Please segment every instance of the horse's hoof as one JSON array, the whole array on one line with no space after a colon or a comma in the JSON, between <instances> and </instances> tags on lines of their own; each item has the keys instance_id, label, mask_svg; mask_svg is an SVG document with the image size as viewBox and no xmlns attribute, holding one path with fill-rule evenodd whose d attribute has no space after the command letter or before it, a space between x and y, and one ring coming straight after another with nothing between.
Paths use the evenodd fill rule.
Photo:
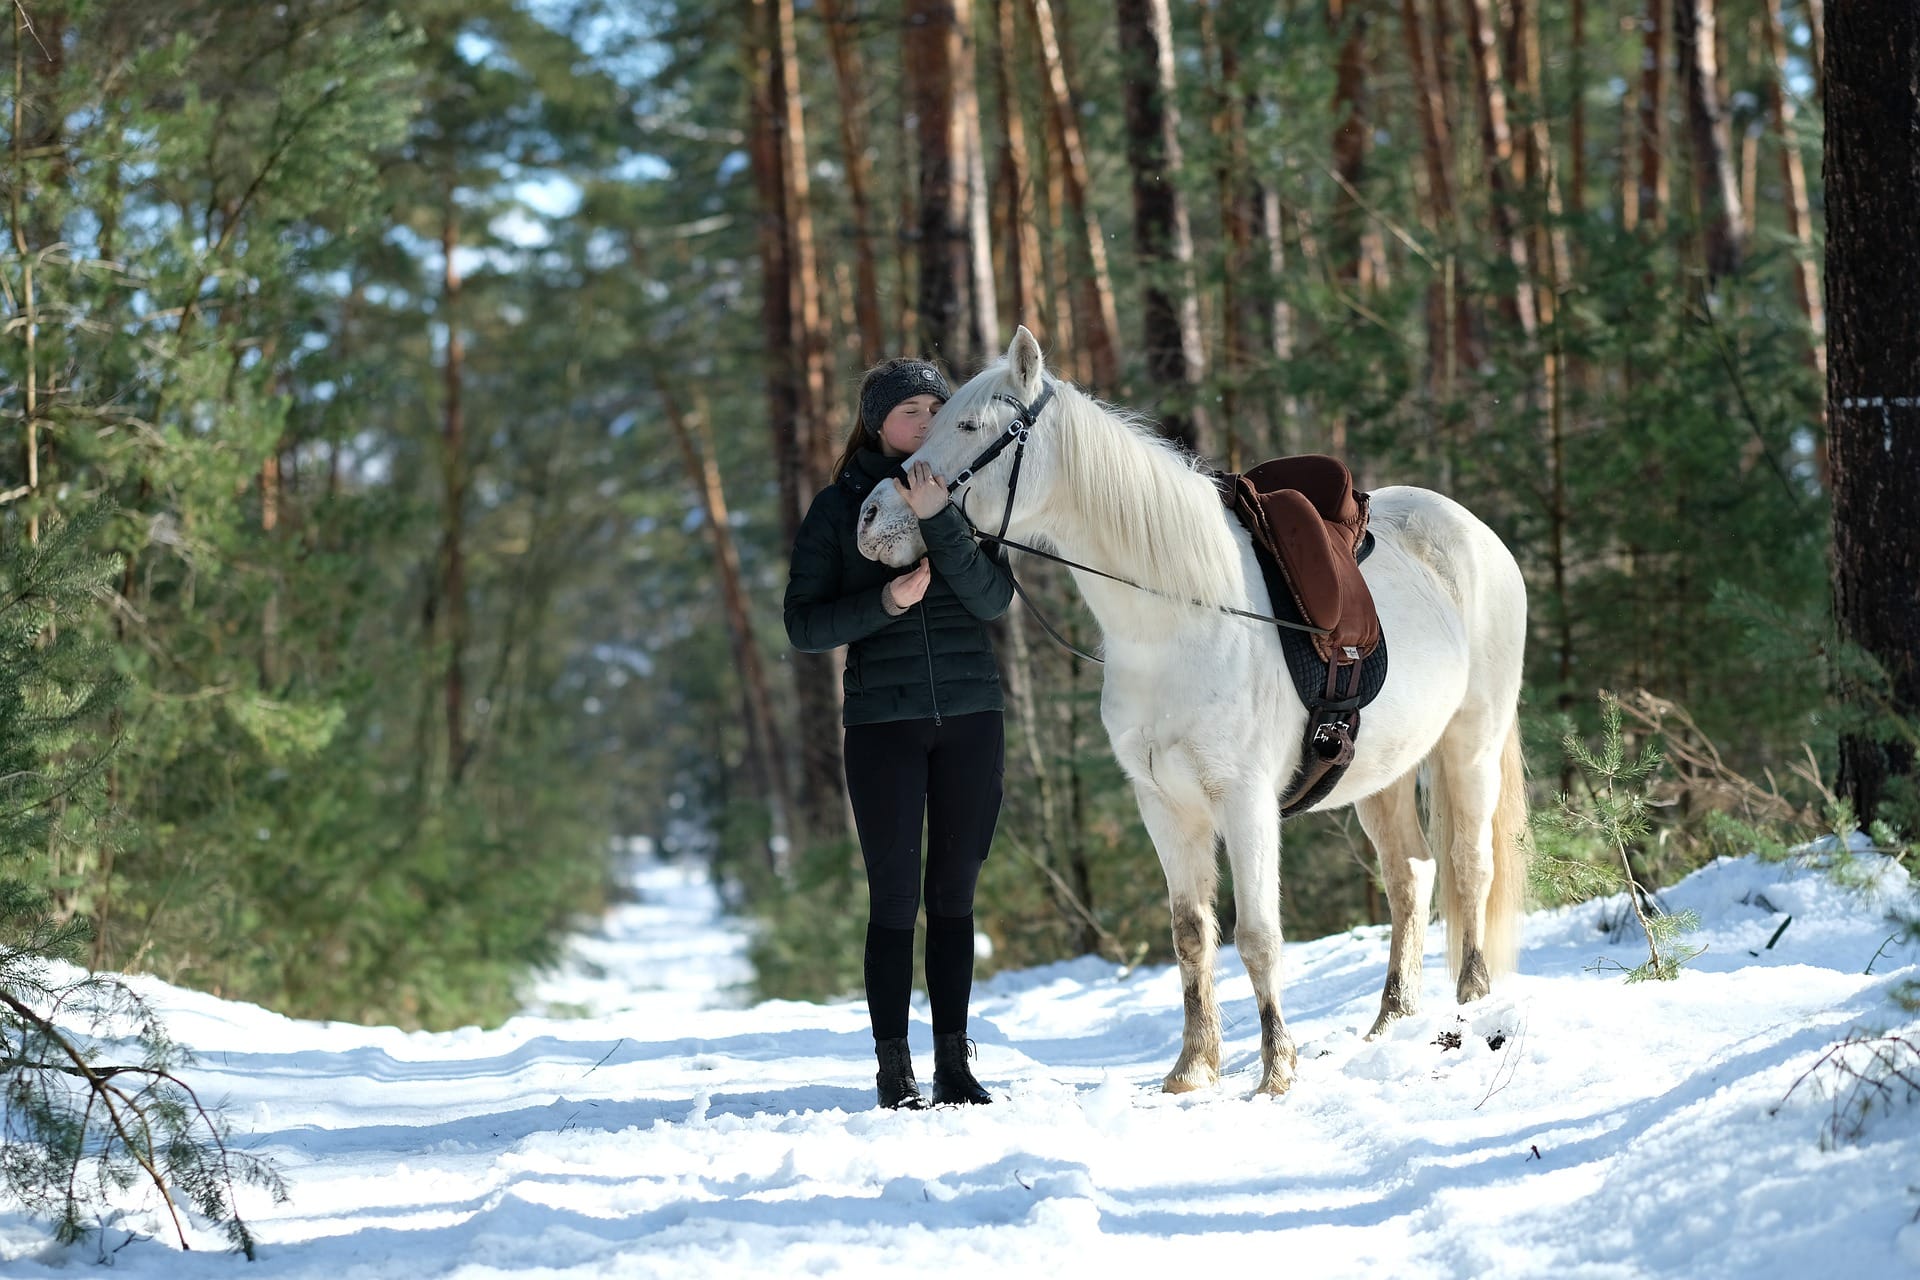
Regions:
<instances>
[{"instance_id":1,"label":"horse's hoof","mask_svg":"<svg viewBox=\"0 0 1920 1280\"><path fill-rule=\"evenodd\" d=\"M1297 1067L1297 1051L1289 1037L1263 1064L1260 1083L1255 1094L1277 1097L1282 1096L1288 1092L1295 1080Z\"/></svg>"},{"instance_id":2,"label":"horse's hoof","mask_svg":"<svg viewBox=\"0 0 1920 1280\"><path fill-rule=\"evenodd\" d=\"M1255 1091L1255 1096L1281 1097L1288 1093L1295 1079L1292 1070L1271 1072L1265 1075Z\"/></svg>"},{"instance_id":3,"label":"horse's hoof","mask_svg":"<svg viewBox=\"0 0 1920 1280\"><path fill-rule=\"evenodd\" d=\"M1170 1094L1184 1094L1214 1087L1218 1084L1218 1073L1202 1067L1195 1067L1183 1072L1176 1069L1166 1077L1163 1083L1163 1092Z\"/></svg>"},{"instance_id":4,"label":"horse's hoof","mask_svg":"<svg viewBox=\"0 0 1920 1280\"><path fill-rule=\"evenodd\" d=\"M1457 988L1457 1003L1466 1004L1485 996L1491 991L1491 980L1481 953L1476 949L1469 949L1465 956Z\"/></svg>"},{"instance_id":5,"label":"horse's hoof","mask_svg":"<svg viewBox=\"0 0 1920 1280\"><path fill-rule=\"evenodd\" d=\"M1397 1022L1407 1015L1410 1011L1397 1009L1391 1010L1382 1009L1370 1030L1365 1035L1366 1042L1376 1040L1384 1034Z\"/></svg>"}]
</instances>

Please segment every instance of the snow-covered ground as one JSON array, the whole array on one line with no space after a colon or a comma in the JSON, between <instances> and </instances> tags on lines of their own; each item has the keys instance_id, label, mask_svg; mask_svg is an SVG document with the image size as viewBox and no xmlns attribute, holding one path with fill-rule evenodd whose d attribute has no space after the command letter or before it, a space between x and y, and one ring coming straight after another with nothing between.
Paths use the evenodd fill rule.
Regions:
<instances>
[{"instance_id":1,"label":"snow-covered ground","mask_svg":"<svg viewBox=\"0 0 1920 1280\"><path fill-rule=\"evenodd\" d=\"M179 1039L196 1051L201 1094L224 1097L246 1144L281 1165L292 1203L243 1202L262 1248L251 1268L206 1230L183 1256L151 1211L125 1214L104 1239L120 1275L160 1277L676 1277L826 1275L1200 1277L1226 1264L1296 1276L1877 1277L1920 1272L1920 1113L1903 1100L1868 1120L1861 1140L1822 1148L1833 1100L1821 1072L1782 1102L1799 1076L1849 1030L1900 1025L1888 993L1920 956L1877 952L1888 935L1878 909L1908 891L1905 871L1887 862L1869 891L1844 890L1816 871L1746 859L1717 863L1664 895L1670 908L1698 910L1707 949L1678 982L1629 985L1603 968L1645 957L1636 935L1610 945L1598 923L1618 902L1537 914L1528 921L1523 973L1457 1019L1435 930L1422 1012L1379 1043L1364 1043L1385 966L1387 931L1373 928L1289 947L1288 1020L1301 1049L1300 1080L1286 1099L1251 1099L1259 1023L1238 957L1221 955L1228 1074L1218 1091L1174 1099L1157 1092L1180 1038L1178 973L1161 967L1126 974L1091 958L997 976L975 992L978 1073L1002 1099L994 1107L899 1114L873 1111L871 1046L862 1004L739 1003L744 942L696 871L641 865L635 904L618 909L504 1028L437 1034L304 1022L143 980ZM101 1248L52 1249L42 1226L0 1210L0 1276L85 1272ZM930 1034L920 1005L912 1034L926 1074Z\"/></svg>"}]
</instances>

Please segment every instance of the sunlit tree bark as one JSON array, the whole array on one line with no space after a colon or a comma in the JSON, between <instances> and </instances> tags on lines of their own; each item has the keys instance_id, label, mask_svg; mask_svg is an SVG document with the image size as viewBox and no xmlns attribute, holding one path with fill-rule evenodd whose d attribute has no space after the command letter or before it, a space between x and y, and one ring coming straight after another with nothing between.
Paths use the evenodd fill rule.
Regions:
<instances>
[{"instance_id":1,"label":"sunlit tree bark","mask_svg":"<svg viewBox=\"0 0 1920 1280\"><path fill-rule=\"evenodd\" d=\"M1185 201L1176 180L1182 164L1170 13L1166 0L1117 0L1116 10L1122 55L1127 129L1127 156L1132 179L1135 251L1142 268L1142 321L1147 375L1156 397L1161 399L1160 425L1162 432L1202 455L1211 448L1206 411L1197 401L1197 385L1205 371L1198 305L1192 273L1193 246Z\"/></svg>"},{"instance_id":2,"label":"sunlit tree bark","mask_svg":"<svg viewBox=\"0 0 1920 1280\"><path fill-rule=\"evenodd\" d=\"M1776 144L1779 148L1786 199L1782 210L1788 232L1798 247L1793 279L1795 294L1812 336L1808 356L1823 377L1827 368L1824 337L1825 319L1816 254L1812 236L1812 221L1806 173L1798 143L1795 106L1787 88L1788 62L1780 25L1780 0L1766 0L1762 7L1762 29L1769 57L1767 98Z\"/></svg>"},{"instance_id":3,"label":"sunlit tree bark","mask_svg":"<svg viewBox=\"0 0 1920 1280\"><path fill-rule=\"evenodd\" d=\"M1064 54L1049 0L1026 0L1034 25L1046 83L1049 138L1063 184L1066 209L1087 263L1086 270L1069 273L1076 282L1075 324L1077 341L1086 349L1089 373L1096 389L1112 395L1119 388L1120 368L1116 339L1118 320L1102 227L1090 194L1091 183L1085 147L1068 80Z\"/></svg>"},{"instance_id":4,"label":"sunlit tree bark","mask_svg":"<svg viewBox=\"0 0 1920 1280\"><path fill-rule=\"evenodd\" d=\"M871 366L883 358L885 342L879 303L877 263L874 248L875 227L872 200L873 175L868 143L866 73L853 32L848 0L821 0L821 14L826 30L834 70L849 199L853 218L854 282L854 306L862 364Z\"/></svg>"},{"instance_id":5,"label":"sunlit tree bark","mask_svg":"<svg viewBox=\"0 0 1920 1280\"><path fill-rule=\"evenodd\" d=\"M750 610L709 425L704 413L696 420L687 413L663 376L657 356L649 355L645 361L655 369L654 386L704 517L722 600L734 670L740 679L749 741L749 754L756 785L769 806L773 837L767 851L769 867L778 874L786 869L781 849L790 832L791 794L785 763L785 748L763 663L753 632Z\"/></svg>"},{"instance_id":6,"label":"sunlit tree bark","mask_svg":"<svg viewBox=\"0 0 1920 1280\"><path fill-rule=\"evenodd\" d=\"M1740 190L1733 166L1730 140L1718 82L1715 0L1674 0L1676 58L1685 84L1692 162L1699 215L1702 225L1709 278L1716 279L1737 272L1744 252Z\"/></svg>"}]
</instances>

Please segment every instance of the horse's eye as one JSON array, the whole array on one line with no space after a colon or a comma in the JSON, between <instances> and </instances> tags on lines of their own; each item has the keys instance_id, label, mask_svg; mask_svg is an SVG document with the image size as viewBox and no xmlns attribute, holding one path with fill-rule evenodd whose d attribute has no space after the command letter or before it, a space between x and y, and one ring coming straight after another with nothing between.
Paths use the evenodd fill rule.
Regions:
<instances>
[{"instance_id":1,"label":"horse's eye","mask_svg":"<svg viewBox=\"0 0 1920 1280\"><path fill-rule=\"evenodd\" d=\"M957 428L964 432L970 433L977 432L980 428L980 423L976 420L962 420L956 424Z\"/></svg>"}]
</instances>

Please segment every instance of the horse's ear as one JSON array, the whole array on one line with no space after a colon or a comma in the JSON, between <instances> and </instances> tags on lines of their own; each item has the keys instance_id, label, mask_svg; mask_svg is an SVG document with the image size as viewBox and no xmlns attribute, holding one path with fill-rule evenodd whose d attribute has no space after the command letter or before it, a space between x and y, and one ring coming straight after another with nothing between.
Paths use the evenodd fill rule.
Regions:
<instances>
[{"instance_id":1,"label":"horse's ear","mask_svg":"<svg viewBox=\"0 0 1920 1280\"><path fill-rule=\"evenodd\" d=\"M1007 352L1008 365L1018 385L1026 396L1031 397L1039 391L1044 370L1044 360L1037 340L1025 326L1021 325L1017 329Z\"/></svg>"}]
</instances>

